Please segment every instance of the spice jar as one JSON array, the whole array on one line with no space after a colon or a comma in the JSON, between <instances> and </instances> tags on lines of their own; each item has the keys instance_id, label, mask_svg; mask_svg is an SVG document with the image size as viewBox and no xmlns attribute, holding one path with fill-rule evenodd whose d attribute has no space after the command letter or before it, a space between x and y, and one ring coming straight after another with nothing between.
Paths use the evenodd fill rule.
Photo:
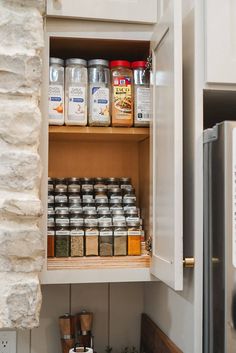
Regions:
<instances>
[{"instance_id":1,"label":"spice jar","mask_svg":"<svg viewBox=\"0 0 236 353\"><path fill-rule=\"evenodd\" d=\"M95 185L104 186L106 185L106 178L102 177L97 177L95 178L94 179L94 187L95 189Z\"/></svg>"},{"instance_id":2,"label":"spice jar","mask_svg":"<svg viewBox=\"0 0 236 353\"><path fill-rule=\"evenodd\" d=\"M89 197L88 199L84 199L83 202L83 209L84 211L89 209L90 210L96 210L95 201L92 197L91 200Z\"/></svg>"},{"instance_id":3,"label":"spice jar","mask_svg":"<svg viewBox=\"0 0 236 353\"><path fill-rule=\"evenodd\" d=\"M63 59L51 57L49 61L50 65L49 70L49 79L48 102L49 106L48 109L49 125L64 125L64 66L63 68L64 63Z\"/></svg>"},{"instance_id":4,"label":"spice jar","mask_svg":"<svg viewBox=\"0 0 236 353\"><path fill-rule=\"evenodd\" d=\"M90 220L98 221L97 220L98 218L96 209L85 209L83 212L84 216L84 221L86 226L88 224L86 223Z\"/></svg>"},{"instance_id":5,"label":"spice jar","mask_svg":"<svg viewBox=\"0 0 236 353\"><path fill-rule=\"evenodd\" d=\"M76 177L70 177L72 178L67 178L67 182L68 186L71 185L75 186L76 185L80 185L80 179Z\"/></svg>"},{"instance_id":6,"label":"spice jar","mask_svg":"<svg viewBox=\"0 0 236 353\"><path fill-rule=\"evenodd\" d=\"M67 187L68 186L64 186L60 185L61 186L56 185L55 190L55 204L56 210L59 207L68 207Z\"/></svg>"},{"instance_id":7,"label":"spice jar","mask_svg":"<svg viewBox=\"0 0 236 353\"><path fill-rule=\"evenodd\" d=\"M133 74L128 61L120 60L111 61L110 65L111 69L112 94L112 126L120 126L129 127L133 125Z\"/></svg>"},{"instance_id":8,"label":"spice jar","mask_svg":"<svg viewBox=\"0 0 236 353\"><path fill-rule=\"evenodd\" d=\"M122 185L131 185L131 178L129 177L122 177L120 179L119 177L120 184L120 186L122 189Z\"/></svg>"},{"instance_id":9,"label":"spice jar","mask_svg":"<svg viewBox=\"0 0 236 353\"><path fill-rule=\"evenodd\" d=\"M74 208L73 210L73 208L69 210L70 224L72 226L78 221L83 222L83 212L82 207L77 207L79 208Z\"/></svg>"},{"instance_id":10,"label":"spice jar","mask_svg":"<svg viewBox=\"0 0 236 353\"><path fill-rule=\"evenodd\" d=\"M89 185L93 187L94 183L94 179L92 178L86 177L82 177L84 178L80 178L80 184L82 185L82 189L87 187L84 186L86 185L88 186Z\"/></svg>"},{"instance_id":11,"label":"spice jar","mask_svg":"<svg viewBox=\"0 0 236 353\"><path fill-rule=\"evenodd\" d=\"M107 209L109 204L108 203L108 198L106 197L98 197L100 198L96 198L95 201L96 206L98 211L100 210Z\"/></svg>"},{"instance_id":12,"label":"spice jar","mask_svg":"<svg viewBox=\"0 0 236 353\"><path fill-rule=\"evenodd\" d=\"M83 219L74 219L73 223L71 223L70 234L70 253L71 257L80 257L84 256L84 229L83 225L84 225Z\"/></svg>"},{"instance_id":13,"label":"spice jar","mask_svg":"<svg viewBox=\"0 0 236 353\"><path fill-rule=\"evenodd\" d=\"M111 222L112 221L100 221L99 224L99 255L102 256L112 256L113 254L113 234Z\"/></svg>"},{"instance_id":14,"label":"spice jar","mask_svg":"<svg viewBox=\"0 0 236 353\"><path fill-rule=\"evenodd\" d=\"M55 256L58 257L69 257L70 247L69 245L70 241L70 231L68 223L61 223L56 226L55 237Z\"/></svg>"},{"instance_id":15,"label":"spice jar","mask_svg":"<svg viewBox=\"0 0 236 353\"><path fill-rule=\"evenodd\" d=\"M99 236L98 223L97 219L89 219L85 224L85 255L88 256L98 256L98 242Z\"/></svg>"},{"instance_id":16,"label":"spice jar","mask_svg":"<svg viewBox=\"0 0 236 353\"><path fill-rule=\"evenodd\" d=\"M115 220L113 221L114 229L114 256L123 256L127 255L127 234L128 236L126 224L125 220Z\"/></svg>"},{"instance_id":17,"label":"spice jar","mask_svg":"<svg viewBox=\"0 0 236 353\"><path fill-rule=\"evenodd\" d=\"M49 207L48 210L48 220L47 218L48 222L49 223L54 223L55 221L55 210L51 207Z\"/></svg>"},{"instance_id":18,"label":"spice jar","mask_svg":"<svg viewBox=\"0 0 236 353\"><path fill-rule=\"evenodd\" d=\"M124 210L128 210L126 209L133 207L131 208L136 208L136 196L133 194L128 194L128 195L126 194L123 198L123 202Z\"/></svg>"},{"instance_id":19,"label":"spice jar","mask_svg":"<svg viewBox=\"0 0 236 353\"><path fill-rule=\"evenodd\" d=\"M125 213L126 221L140 221L140 218L139 209L135 208L129 208L125 210Z\"/></svg>"},{"instance_id":20,"label":"spice jar","mask_svg":"<svg viewBox=\"0 0 236 353\"><path fill-rule=\"evenodd\" d=\"M146 66L147 62L145 61L134 61L131 66L133 70L134 86L134 126L140 127L145 126L149 126L151 117L151 103L150 80L150 74L148 70L146 70Z\"/></svg>"},{"instance_id":21,"label":"spice jar","mask_svg":"<svg viewBox=\"0 0 236 353\"><path fill-rule=\"evenodd\" d=\"M54 201L55 203L54 196L54 192L52 191L48 191L48 207L52 207L53 209L54 205Z\"/></svg>"},{"instance_id":22,"label":"spice jar","mask_svg":"<svg viewBox=\"0 0 236 353\"><path fill-rule=\"evenodd\" d=\"M118 187L119 188L115 187L111 187L110 189L109 187L108 195L110 199L114 199L115 198L121 200L122 200L122 192L120 188Z\"/></svg>"},{"instance_id":23,"label":"spice jar","mask_svg":"<svg viewBox=\"0 0 236 353\"><path fill-rule=\"evenodd\" d=\"M99 209L98 212L98 216L99 224L102 220L102 222L104 221L108 222L112 222L112 218L111 213L109 209L110 208L106 208L102 209Z\"/></svg>"},{"instance_id":24,"label":"spice jar","mask_svg":"<svg viewBox=\"0 0 236 353\"><path fill-rule=\"evenodd\" d=\"M127 221L128 235L128 255L132 255L130 256L137 255L141 255L141 235L140 222L138 221Z\"/></svg>"},{"instance_id":25,"label":"spice jar","mask_svg":"<svg viewBox=\"0 0 236 353\"><path fill-rule=\"evenodd\" d=\"M81 202L80 191L80 185L76 185L72 184L74 185L70 184L72 185L68 185L68 198L69 204L71 200L76 200L78 203Z\"/></svg>"},{"instance_id":26,"label":"spice jar","mask_svg":"<svg viewBox=\"0 0 236 353\"><path fill-rule=\"evenodd\" d=\"M76 125L83 126L87 125L87 79L88 81L87 73L87 62L82 59L75 58L66 60L65 81L65 96L66 94L65 102L66 112L65 117L65 121L66 125Z\"/></svg>"},{"instance_id":27,"label":"spice jar","mask_svg":"<svg viewBox=\"0 0 236 353\"><path fill-rule=\"evenodd\" d=\"M90 104L89 107L89 126L109 126L111 121L110 112L110 71L108 67L109 63L107 60L96 59L88 61L89 100Z\"/></svg>"},{"instance_id":28,"label":"spice jar","mask_svg":"<svg viewBox=\"0 0 236 353\"><path fill-rule=\"evenodd\" d=\"M48 221L47 230L47 257L54 257L55 255L55 225L54 221Z\"/></svg>"},{"instance_id":29,"label":"spice jar","mask_svg":"<svg viewBox=\"0 0 236 353\"><path fill-rule=\"evenodd\" d=\"M114 209L112 212L113 222L116 221L125 221L125 219L124 210L122 209Z\"/></svg>"},{"instance_id":30,"label":"spice jar","mask_svg":"<svg viewBox=\"0 0 236 353\"><path fill-rule=\"evenodd\" d=\"M110 199L109 202L110 210L112 211L116 209L120 209L124 208L122 206L122 200L118 198L119 199L115 198L112 198L114 199Z\"/></svg>"},{"instance_id":31,"label":"spice jar","mask_svg":"<svg viewBox=\"0 0 236 353\"><path fill-rule=\"evenodd\" d=\"M107 178L107 182L106 180L108 187L108 189L113 188L118 188L119 186L119 179L114 177L111 177Z\"/></svg>"},{"instance_id":32,"label":"spice jar","mask_svg":"<svg viewBox=\"0 0 236 353\"><path fill-rule=\"evenodd\" d=\"M54 190L54 179L49 177L48 180L48 192L53 192Z\"/></svg>"},{"instance_id":33,"label":"spice jar","mask_svg":"<svg viewBox=\"0 0 236 353\"><path fill-rule=\"evenodd\" d=\"M56 211L55 220L56 226L60 224L67 224L69 227L69 214L68 210L62 209L57 209Z\"/></svg>"}]
</instances>

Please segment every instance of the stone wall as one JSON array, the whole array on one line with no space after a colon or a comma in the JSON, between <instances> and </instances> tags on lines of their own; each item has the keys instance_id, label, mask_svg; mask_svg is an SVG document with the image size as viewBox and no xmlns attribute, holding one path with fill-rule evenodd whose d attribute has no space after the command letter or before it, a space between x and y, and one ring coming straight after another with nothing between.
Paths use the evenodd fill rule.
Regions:
<instances>
[{"instance_id":1,"label":"stone wall","mask_svg":"<svg viewBox=\"0 0 236 353\"><path fill-rule=\"evenodd\" d=\"M42 212L42 208L39 196L41 168L40 159L38 152L41 118L39 107L40 86L42 70L41 65L41 53L43 46L43 22L44 0L0 0L0 328L31 328L37 326L39 322L39 313L41 305L41 293L38 274L42 267L44 255L44 241L38 225Z\"/></svg>"}]
</instances>

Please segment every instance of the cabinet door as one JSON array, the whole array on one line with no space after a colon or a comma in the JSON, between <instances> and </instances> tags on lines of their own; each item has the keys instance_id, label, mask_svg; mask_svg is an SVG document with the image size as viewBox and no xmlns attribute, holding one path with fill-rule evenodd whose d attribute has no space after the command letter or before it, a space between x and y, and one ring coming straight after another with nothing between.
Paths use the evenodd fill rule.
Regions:
<instances>
[{"instance_id":1,"label":"cabinet door","mask_svg":"<svg viewBox=\"0 0 236 353\"><path fill-rule=\"evenodd\" d=\"M156 23L157 19L157 0L84 0L47 0L47 16L60 17L81 18L101 20L108 20L130 22L152 23Z\"/></svg>"},{"instance_id":2,"label":"cabinet door","mask_svg":"<svg viewBox=\"0 0 236 353\"><path fill-rule=\"evenodd\" d=\"M153 104L152 147L152 196L153 200L151 213L152 217L151 223L152 225L153 249L151 273L171 287L177 290L182 290L183 284L183 188L182 173L183 167L182 134L182 31L181 0L169 0L167 6L163 7L163 13L153 35L153 39L151 45L152 52L153 70L152 80L153 88Z\"/></svg>"},{"instance_id":3,"label":"cabinet door","mask_svg":"<svg viewBox=\"0 0 236 353\"><path fill-rule=\"evenodd\" d=\"M236 0L205 0L205 43L206 81L210 83L227 83L236 84L236 72L235 68L236 62Z\"/></svg>"}]
</instances>

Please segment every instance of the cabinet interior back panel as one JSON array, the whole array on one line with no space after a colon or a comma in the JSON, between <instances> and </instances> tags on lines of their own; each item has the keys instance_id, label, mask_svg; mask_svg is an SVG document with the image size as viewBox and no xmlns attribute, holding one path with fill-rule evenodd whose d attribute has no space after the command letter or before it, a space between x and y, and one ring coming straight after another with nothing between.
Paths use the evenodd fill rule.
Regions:
<instances>
[{"instance_id":1,"label":"cabinet interior back panel","mask_svg":"<svg viewBox=\"0 0 236 353\"><path fill-rule=\"evenodd\" d=\"M92 177L103 177L116 176L114 177L130 176L138 197L139 175L138 177L139 167L139 158L138 143L121 142L85 142L71 141L67 142L63 141L51 141L49 145L49 171L48 175L51 177L67 177L71 176Z\"/></svg>"}]
</instances>

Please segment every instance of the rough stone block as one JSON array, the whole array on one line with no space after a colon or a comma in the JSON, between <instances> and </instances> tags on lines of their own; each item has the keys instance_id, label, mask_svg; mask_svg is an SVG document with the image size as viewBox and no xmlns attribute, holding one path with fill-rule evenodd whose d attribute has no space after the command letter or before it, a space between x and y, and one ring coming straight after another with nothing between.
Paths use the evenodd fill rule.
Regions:
<instances>
[{"instance_id":1,"label":"rough stone block","mask_svg":"<svg viewBox=\"0 0 236 353\"><path fill-rule=\"evenodd\" d=\"M7 199L2 199L2 204L0 201L0 214L2 213L7 215L16 216L20 216L22 219L22 216L31 217L40 217L43 213L41 201L38 199L31 198L26 193L24 198L17 198L17 195L13 195L6 198ZM0 196L1 198L1 194L0 192Z\"/></svg>"},{"instance_id":2,"label":"rough stone block","mask_svg":"<svg viewBox=\"0 0 236 353\"><path fill-rule=\"evenodd\" d=\"M19 94L31 95L34 94L39 94L39 89L41 82L41 60L40 56L22 55L6 55L2 54L4 55L0 55L0 93Z\"/></svg>"},{"instance_id":3,"label":"rough stone block","mask_svg":"<svg viewBox=\"0 0 236 353\"><path fill-rule=\"evenodd\" d=\"M46 1L44 0L1 0L1 1L4 6L13 7L16 9L18 6L18 8L22 8L25 10L26 7L34 7L38 9L39 11L44 12L45 10L46 5Z\"/></svg>"},{"instance_id":4,"label":"rough stone block","mask_svg":"<svg viewBox=\"0 0 236 353\"><path fill-rule=\"evenodd\" d=\"M43 24L42 17L38 11L34 8L22 9L17 11L17 7L8 8L0 4L0 53L8 52L17 53L21 53L25 51L33 52L33 50L40 50L43 46Z\"/></svg>"},{"instance_id":5,"label":"rough stone block","mask_svg":"<svg viewBox=\"0 0 236 353\"><path fill-rule=\"evenodd\" d=\"M40 163L39 154L35 153L18 149L14 151L3 151L0 155L0 188L7 190L13 190L18 191L31 190L35 188L39 188L39 181L41 173L40 170Z\"/></svg>"},{"instance_id":6,"label":"rough stone block","mask_svg":"<svg viewBox=\"0 0 236 353\"><path fill-rule=\"evenodd\" d=\"M33 273L29 274L23 273L14 273L2 272L0 275L0 328L31 328L39 326L39 316L42 299L40 286L37 274Z\"/></svg>"},{"instance_id":7,"label":"rough stone block","mask_svg":"<svg viewBox=\"0 0 236 353\"><path fill-rule=\"evenodd\" d=\"M10 144L15 145L31 145L38 144L39 140L40 132L41 114L36 102L30 100L24 99L0 99L0 139Z\"/></svg>"}]
</instances>

